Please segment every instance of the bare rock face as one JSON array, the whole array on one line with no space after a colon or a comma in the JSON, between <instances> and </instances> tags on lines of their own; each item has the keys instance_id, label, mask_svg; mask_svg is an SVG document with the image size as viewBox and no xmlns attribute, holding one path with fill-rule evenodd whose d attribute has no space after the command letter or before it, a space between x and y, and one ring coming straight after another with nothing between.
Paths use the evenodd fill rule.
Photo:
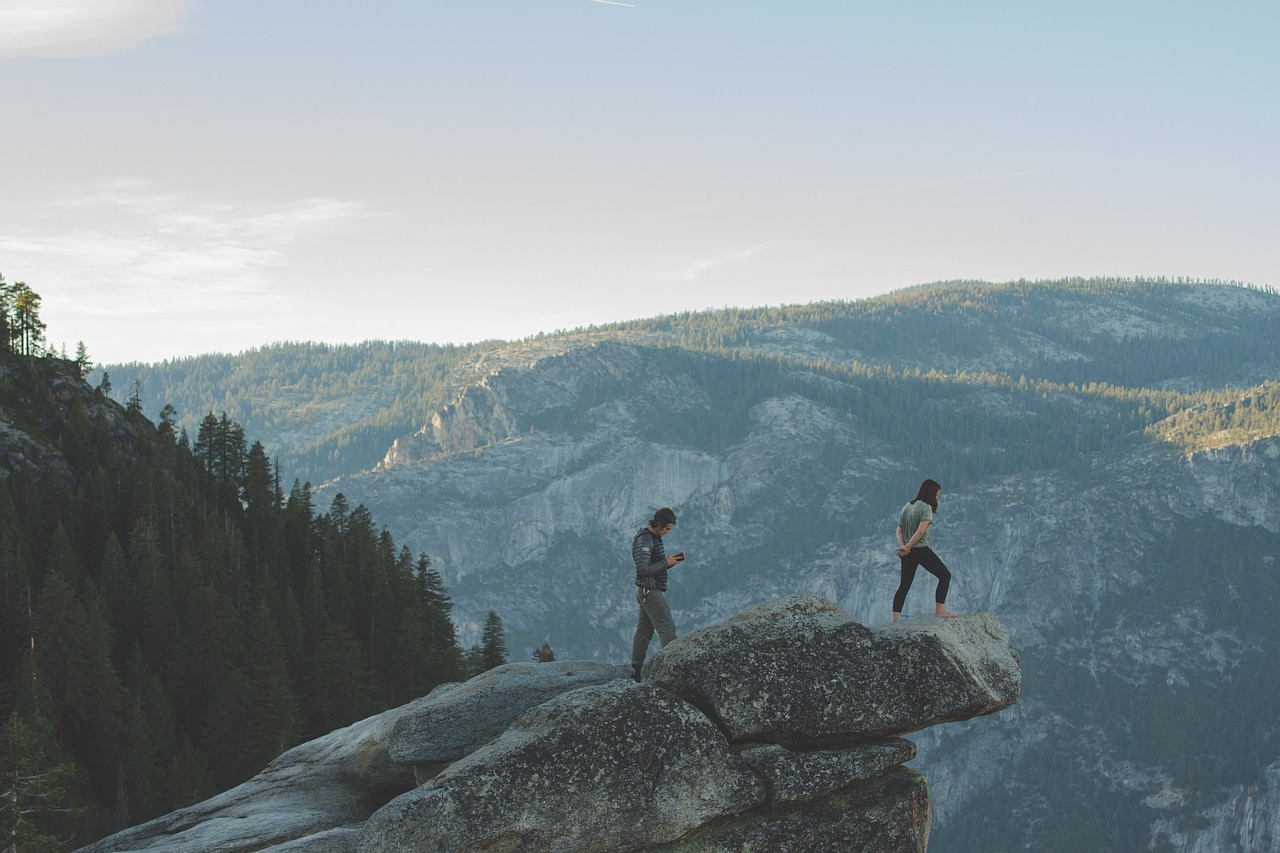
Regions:
<instances>
[{"instance_id":1,"label":"bare rock face","mask_svg":"<svg viewBox=\"0 0 1280 853\"><path fill-rule=\"evenodd\" d=\"M391 761L386 748L387 737L402 709L393 709L300 745L282 754L252 779L215 797L125 830L82 848L79 853L107 853L111 851L147 851L151 853L184 853L207 850L235 853L273 849L304 853L327 853L353 849L356 831L376 808L414 785L412 768Z\"/></svg>"},{"instance_id":2,"label":"bare rock face","mask_svg":"<svg viewBox=\"0 0 1280 853\"><path fill-rule=\"evenodd\" d=\"M692 706L655 687L620 681L566 693L526 713L502 737L453 765L425 785L392 801L366 823L360 849L366 853L399 853L403 851L513 850L564 851L625 851L673 840L714 818L739 813L766 800L762 781L730 748L722 733Z\"/></svg>"},{"instance_id":3,"label":"bare rock face","mask_svg":"<svg viewBox=\"0 0 1280 853\"><path fill-rule=\"evenodd\" d=\"M510 664L289 750L247 783L210 799L89 845L81 853L190 851L305 853L515 853L736 853L919 852L927 848L932 813L925 778L901 765L915 756L914 743L887 735L992 712L1016 701L1020 679L1018 660L999 621L987 614L866 629L823 598L792 597L765 604L674 641L651 659L643 683L632 683L621 666L581 661Z\"/></svg>"},{"instance_id":4,"label":"bare rock face","mask_svg":"<svg viewBox=\"0 0 1280 853\"><path fill-rule=\"evenodd\" d=\"M743 853L750 850L777 853L921 853L927 849L930 824L930 807L926 780L905 767L896 767L872 779L815 801L800 802L770 810L754 811L733 819L723 819L706 825L675 842L645 849L645 853Z\"/></svg>"},{"instance_id":5,"label":"bare rock face","mask_svg":"<svg viewBox=\"0 0 1280 853\"><path fill-rule=\"evenodd\" d=\"M444 684L426 696L405 706L391 733L389 748L392 760L420 768L419 773L433 775L448 764L460 759L496 738L523 712L569 690L606 683L629 676L626 667L588 661L553 661L542 663L530 662L507 664L481 674L463 684Z\"/></svg>"},{"instance_id":6,"label":"bare rock face","mask_svg":"<svg viewBox=\"0 0 1280 853\"><path fill-rule=\"evenodd\" d=\"M888 738L839 749L808 751L795 751L773 744L757 745L742 751L740 755L766 782L769 805L816 800L856 782L872 778L893 766L904 763L915 757L917 749L913 743L899 738Z\"/></svg>"},{"instance_id":7,"label":"bare rock face","mask_svg":"<svg viewBox=\"0 0 1280 853\"><path fill-rule=\"evenodd\" d=\"M839 607L819 597L793 596L761 605L677 639L654 656L645 667L645 678L691 702L719 724L732 742L759 741L812 747L873 736L898 735L940 723L989 714L1014 704L1020 689L1019 661L1001 624L989 613L944 620L912 620L872 629L852 621Z\"/></svg>"}]
</instances>

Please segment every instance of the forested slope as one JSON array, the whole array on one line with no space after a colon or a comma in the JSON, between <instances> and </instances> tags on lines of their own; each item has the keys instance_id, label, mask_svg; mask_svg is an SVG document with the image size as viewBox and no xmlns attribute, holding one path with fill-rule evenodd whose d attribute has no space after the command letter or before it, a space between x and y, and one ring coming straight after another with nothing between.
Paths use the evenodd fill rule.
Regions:
<instances>
[{"instance_id":1,"label":"forested slope","mask_svg":"<svg viewBox=\"0 0 1280 853\"><path fill-rule=\"evenodd\" d=\"M394 439L424 421L458 389L450 374L479 346L457 347L403 342L374 341L340 347L317 343L278 343L234 355L210 354L151 364L106 365L105 370L119 400L136 393L157 416L165 404L174 407L177 425L192 434L204 416L227 414L252 435L268 437L269 454L279 459L287 475L315 484L341 473L374 466Z\"/></svg>"},{"instance_id":2,"label":"forested slope","mask_svg":"<svg viewBox=\"0 0 1280 853\"><path fill-rule=\"evenodd\" d=\"M450 616L451 601L429 559L398 545L363 506L350 507L341 496L317 509L305 484L283 488L260 442L247 446L243 428L224 416L204 423L194 443L168 419L155 426L143 417L137 400L122 408L80 380L78 364L49 356L27 357L0 351L0 742L1 832L17 834L20 850L87 840L209 796L243 781L290 746L426 693L435 685L467 675Z\"/></svg>"}]
</instances>

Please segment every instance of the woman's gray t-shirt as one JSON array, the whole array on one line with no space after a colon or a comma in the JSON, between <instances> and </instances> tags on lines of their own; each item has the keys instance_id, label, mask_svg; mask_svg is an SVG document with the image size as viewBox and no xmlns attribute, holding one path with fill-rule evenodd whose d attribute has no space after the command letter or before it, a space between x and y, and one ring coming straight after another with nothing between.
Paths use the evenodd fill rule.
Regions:
<instances>
[{"instance_id":1,"label":"woman's gray t-shirt","mask_svg":"<svg viewBox=\"0 0 1280 853\"><path fill-rule=\"evenodd\" d=\"M932 522L933 518L932 509L928 503L922 500L918 500L914 503L910 502L904 506L900 514L898 525L902 532L904 544L908 542L915 533L921 522L926 521ZM930 537L931 525L924 532L914 548L931 547Z\"/></svg>"}]
</instances>

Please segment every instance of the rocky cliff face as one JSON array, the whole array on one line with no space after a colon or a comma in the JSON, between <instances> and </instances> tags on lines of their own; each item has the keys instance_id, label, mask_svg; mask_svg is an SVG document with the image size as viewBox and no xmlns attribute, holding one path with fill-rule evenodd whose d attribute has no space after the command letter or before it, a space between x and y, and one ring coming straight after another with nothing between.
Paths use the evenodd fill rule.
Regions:
<instances>
[{"instance_id":1,"label":"rocky cliff face","mask_svg":"<svg viewBox=\"0 0 1280 853\"><path fill-rule=\"evenodd\" d=\"M20 470L37 475L51 474L68 483L75 482L82 473L75 470L76 460L68 458L67 445L87 441L91 430L100 429L103 438L112 442L128 457L136 455L140 431L155 430L154 425L142 418L130 419L122 406L94 390L73 372L70 363L47 359L41 361L38 372L18 362L0 363L0 379L8 405L0 401L0 477L7 477Z\"/></svg>"},{"instance_id":2,"label":"rocky cliff face","mask_svg":"<svg viewBox=\"0 0 1280 853\"><path fill-rule=\"evenodd\" d=\"M404 851L565 851L595 853L618 851L864 850L917 853L928 846L931 801L924 778L902 766L916 751L901 734L941 722L991 714L1016 702L1021 680L1018 659L1001 624L989 615L871 629L853 622L830 601L795 596L774 601L677 640L653 657L640 684L621 677L623 669L593 662L513 663L295 748L242 787L83 848L81 852L190 850L397 853ZM407 784L412 771L422 784Z\"/></svg>"},{"instance_id":3,"label":"rocky cliff face","mask_svg":"<svg viewBox=\"0 0 1280 853\"><path fill-rule=\"evenodd\" d=\"M828 597L865 625L883 622L898 577L891 530L897 511L923 477L971 457L979 473L945 494L933 541L956 575L949 602L954 610L998 612L1044 679L1032 679L1022 705L980 733L925 732L919 765L945 795L936 806L937 834L955 850L984 849L974 810L1012 798L1034 813L1046 767L1069 762L1071 783L1112 804L1145 840L1174 837L1186 849L1232 829L1241 814L1272 797L1280 755L1211 783L1171 769L1177 760L1151 745L1138 750L1132 709L1112 702L1114 691L1173 691L1165 697L1194 721L1198 704L1237 677L1241 661L1276 645L1275 636L1238 622L1225 601L1248 592L1250 572L1273 570L1280 455L1275 438L1190 454L1139 435L1121 436L1063 462L1009 459L1025 444L1071 441L1113 416L1099 398L1062 393L1054 413L1037 412L1032 397L1007 388L978 388L962 397L924 400L920 409L960 407L975 414L969 432L894 434L877 425L879 399L826 373L776 363L755 387L726 361L630 341L588 339L510 362L487 373L418 435L399 444L376 471L335 480L318 491L319 504L337 491L366 506L413 549L430 554L451 589L464 641L474 641L489 609L502 615L514 658L548 641L559 655L624 662L634 617L627 545L656 506L673 505L681 517L670 543L691 556L673 575L670 597L682 633L774 597L797 593ZM1248 562L1241 572L1188 589L1192 560L1212 574L1225 554ZM922 574L907 603L910 616L928 614L934 582ZM1050 821L1009 830L1029 844L1047 832L1069 838ZM817 346L811 335L795 343L780 332L768 338L773 346Z\"/></svg>"}]
</instances>

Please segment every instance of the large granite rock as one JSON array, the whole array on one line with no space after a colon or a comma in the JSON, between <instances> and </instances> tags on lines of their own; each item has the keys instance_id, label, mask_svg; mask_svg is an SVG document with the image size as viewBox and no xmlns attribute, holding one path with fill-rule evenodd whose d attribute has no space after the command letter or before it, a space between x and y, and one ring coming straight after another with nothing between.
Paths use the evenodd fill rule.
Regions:
<instances>
[{"instance_id":1,"label":"large granite rock","mask_svg":"<svg viewBox=\"0 0 1280 853\"><path fill-rule=\"evenodd\" d=\"M298 746L282 754L255 777L219 795L100 840L81 849L79 853L107 853L111 851L147 851L151 853L186 853L217 850L221 853L242 853L271 849L293 853L331 853L353 849L355 831L380 805L414 786L413 769L390 760L386 741L402 709L393 709Z\"/></svg>"},{"instance_id":2,"label":"large granite rock","mask_svg":"<svg viewBox=\"0 0 1280 853\"><path fill-rule=\"evenodd\" d=\"M686 699L718 723L732 741L759 741L811 747L873 736L898 735L941 723L990 714L1016 702L1021 683L1018 658L1001 624L989 613L944 620L910 620L872 629L852 621L839 607L819 597L793 596L751 608L721 622L681 637L660 651L645 665L645 679Z\"/></svg>"},{"instance_id":3,"label":"large granite rock","mask_svg":"<svg viewBox=\"0 0 1280 853\"><path fill-rule=\"evenodd\" d=\"M645 849L645 853L832 853L922 853L927 849L931 814L926 779L905 767L896 767L865 782L814 801L794 803L779 808L753 811L739 817L717 820L671 843Z\"/></svg>"},{"instance_id":4,"label":"large granite rock","mask_svg":"<svg viewBox=\"0 0 1280 853\"><path fill-rule=\"evenodd\" d=\"M755 745L739 753L742 759L765 780L767 791L767 803L774 804L815 800L857 782L871 778L891 767L908 761L916 756L916 747L912 742L897 738L889 738L840 749L798 752L773 744Z\"/></svg>"},{"instance_id":5,"label":"large granite rock","mask_svg":"<svg viewBox=\"0 0 1280 853\"><path fill-rule=\"evenodd\" d=\"M462 684L454 683L442 685L427 696L405 705L391 733L389 750L392 760L415 767L421 782L450 764L495 739L523 712L567 691L628 677L628 670L621 666L588 661L553 661L541 663L530 662L507 664L481 674Z\"/></svg>"},{"instance_id":6,"label":"large granite rock","mask_svg":"<svg viewBox=\"0 0 1280 853\"><path fill-rule=\"evenodd\" d=\"M526 713L502 737L458 762L424 786L399 797L375 814L366 824L360 848L363 853L400 853L404 851L575 851L627 851L672 840L714 818L739 813L766 800L763 782L730 748L722 733L692 706L653 686L620 681L566 693Z\"/></svg>"},{"instance_id":7,"label":"large granite rock","mask_svg":"<svg viewBox=\"0 0 1280 853\"><path fill-rule=\"evenodd\" d=\"M748 610L724 622L676 640L651 659L644 683L634 684L621 667L589 662L510 664L290 750L249 781L231 791L82 848L82 853L200 851L298 853L515 853L635 853L642 851L813 853L855 850L918 853L927 847L931 813L926 781L901 765L915 756L915 744L885 735L992 712L1017 700L1019 663L1000 624L988 614L867 629L821 598L790 597ZM414 771L427 780L414 788Z\"/></svg>"}]
</instances>

